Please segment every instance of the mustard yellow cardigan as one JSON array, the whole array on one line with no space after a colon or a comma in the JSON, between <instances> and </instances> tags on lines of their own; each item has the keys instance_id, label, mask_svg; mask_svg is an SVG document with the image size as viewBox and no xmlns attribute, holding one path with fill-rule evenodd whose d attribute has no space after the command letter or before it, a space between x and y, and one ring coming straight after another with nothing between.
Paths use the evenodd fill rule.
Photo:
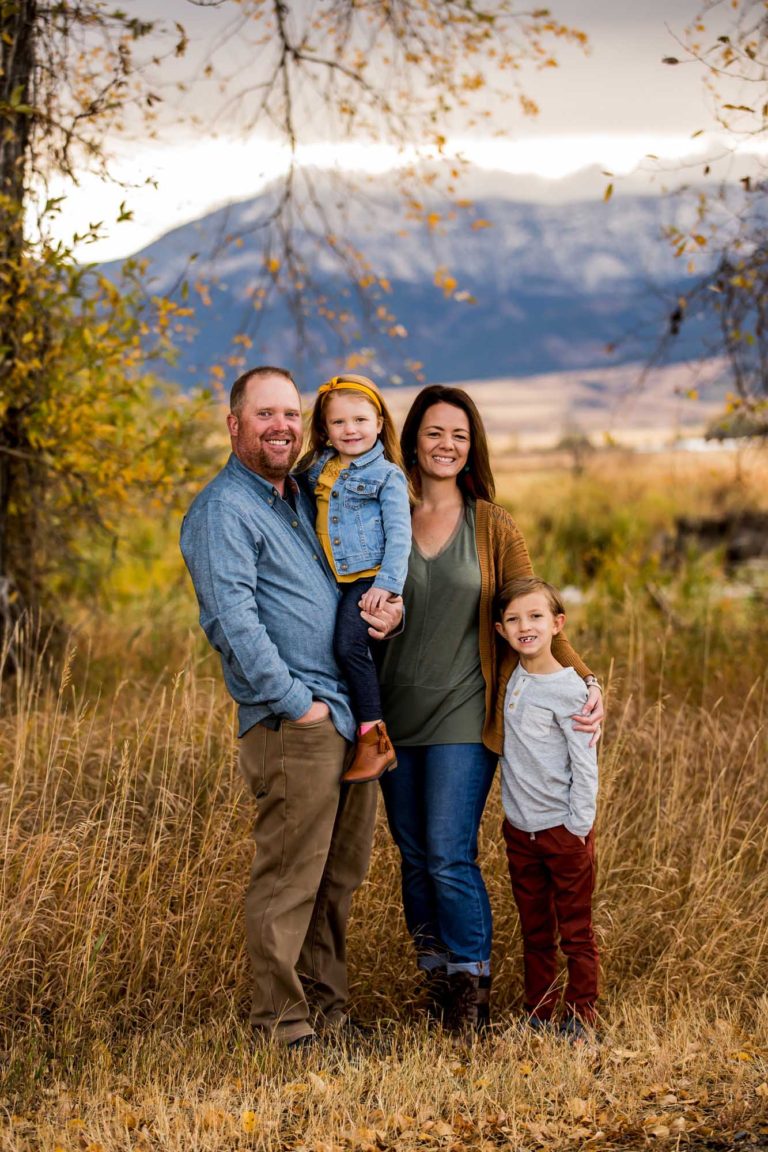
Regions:
<instances>
[{"instance_id":1,"label":"mustard yellow cardigan","mask_svg":"<svg viewBox=\"0 0 768 1152\"><path fill-rule=\"evenodd\" d=\"M503 701L507 682L518 661L517 655L497 633L494 626L494 599L498 590L509 580L533 574L533 568L523 536L511 515L498 505L478 499L475 518L476 543L481 573L479 636L480 661L485 684L485 699L486 717L483 733L483 743L497 754L501 754L503 742ZM562 666L572 666L582 678L591 674L590 670L572 648L564 634L560 633L553 639L552 652Z\"/></svg>"}]
</instances>

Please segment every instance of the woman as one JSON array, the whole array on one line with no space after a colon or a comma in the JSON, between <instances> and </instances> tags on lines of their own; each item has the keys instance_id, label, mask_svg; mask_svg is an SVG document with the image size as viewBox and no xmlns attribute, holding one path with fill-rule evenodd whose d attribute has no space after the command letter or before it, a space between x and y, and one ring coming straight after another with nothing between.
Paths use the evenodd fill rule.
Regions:
<instances>
[{"instance_id":1,"label":"woman","mask_svg":"<svg viewBox=\"0 0 768 1152\"><path fill-rule=\"evenodd\" d=\"M413 541L404 596L407 625L402 635L389 641L381 654L380 678L384 716L397 754L398 768L381 780L390 831L401 853L404 912L425 979L428 1007L456 1031L482 1027L488 1022L492 925L489 901L477 860L478 829L502 745L502 717L496 715L498 656L492 604L497 587L513 577L533 574L523 537L511 516L494 502L494 485L483 424L472 399L462 389L432 385L419 392L405 420L400 444L417 498L412 518ZM590 686L589 699L575 727L598 734L603 712L598 681L560 635L552 648L560 664L573 666Z\"/></svg>"}]
</instances>

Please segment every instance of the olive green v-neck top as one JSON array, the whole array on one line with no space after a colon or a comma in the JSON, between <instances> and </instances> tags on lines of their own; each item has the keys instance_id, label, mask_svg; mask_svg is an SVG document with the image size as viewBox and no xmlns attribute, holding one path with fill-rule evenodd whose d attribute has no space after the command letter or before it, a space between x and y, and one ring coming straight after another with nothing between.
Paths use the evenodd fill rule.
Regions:
<instances>
[{"instance_id":1,"label":"olive green v-neck top","mask_svg":"<svg viewBox=\"0 0 768 1152\"><path fill-rule=\"evenodd\" d=\"M379 675L384 718L392 741L405 746L481 742L485 713L485 686L481 668L479 648L479 612L481 576L475 536L475 507L468 506L451 538L434 557L425 557L413 542L404 592L405 622L404 633L385 642Z\"/></svg>"}]
</instances>

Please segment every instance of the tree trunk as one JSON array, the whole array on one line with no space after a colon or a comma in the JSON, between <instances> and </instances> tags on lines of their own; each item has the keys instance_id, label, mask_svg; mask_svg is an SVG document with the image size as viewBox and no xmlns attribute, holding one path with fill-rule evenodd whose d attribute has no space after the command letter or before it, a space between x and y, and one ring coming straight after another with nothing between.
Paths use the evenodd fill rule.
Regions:
<instances>
[{"instance_id":1,"label":"tree trunk","mask_svg":"<svg viewBox=\"0 0 768 1152\"><path fill-rule=\"evenodd\" d=\"M26 328L20 305L20 288L24 255L24 217L27 187L27 167L33 128L32 104L35 66L35 42L37 27L37 0L0 0L0 641L17 615L15 600L16 592L9 552L9 518L11 501L21 470L25 469L26 446L23 442L23 423L14 386L14 371L19 345Z\"/></svg>"}]
</instances>

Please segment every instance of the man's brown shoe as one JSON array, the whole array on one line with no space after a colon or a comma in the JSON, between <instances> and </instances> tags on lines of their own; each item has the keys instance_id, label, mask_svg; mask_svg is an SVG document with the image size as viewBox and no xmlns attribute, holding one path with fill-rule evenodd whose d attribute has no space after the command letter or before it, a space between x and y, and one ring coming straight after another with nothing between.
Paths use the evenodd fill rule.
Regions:
<instances>
[{"instance_id":1,"label":"man's brown shoe","mask_svg":"<svg viewBox=\"0 0 768 1152\"><path fill-rule=\"evenodd\" d=\"M357 737L354 759L350 767L343 773L341 780L345 783L360 783L376 780L386 771L395 767L397 763L396 757L384 723L380 721L364 734Z\"/></svg>"}]
</instances>

